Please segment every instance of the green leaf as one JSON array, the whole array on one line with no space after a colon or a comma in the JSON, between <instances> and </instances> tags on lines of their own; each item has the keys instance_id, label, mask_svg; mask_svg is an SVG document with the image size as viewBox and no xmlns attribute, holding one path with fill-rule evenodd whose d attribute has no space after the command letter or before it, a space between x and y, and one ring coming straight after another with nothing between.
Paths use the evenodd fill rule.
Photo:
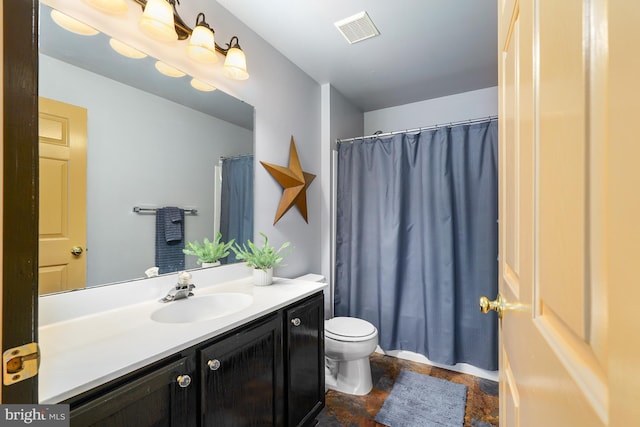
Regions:
<instances>
[{"instance_id":1,"label":"green leaf","mask_svg":"<svg viewBox=\"0 0 640 427\"><path fill-rule=\"evenodd\" d=\"M210 241L205 237L202 245L198 241L188 242L183 250L183 254L197 256L198 258L197 262L200 266L203 262L214 263L229 255L231 247L235 242L235 238L228 242L222 242L222 234L218 231L213 241Z\"/></svg>"},{"instance_id":2,"label":"green leaf","mask_svg":"<svg viewBox=\"0 0 640 427\"><path fill-rule=\"evenodd\" d=\"M231 250L235 253L236 259L244 261L252 268L266 270L269 268L274 268L279 266L283 266L282 262L287 254L284 254L282 251L290 246L290 242L285 242L277 250L269 244L268 238L264 233L260 232L258 233L263 237L264 241L261 247L258 247L255 243L250 240L248 240L246 244L232 246Z\"/></svg>"}]
</instances>

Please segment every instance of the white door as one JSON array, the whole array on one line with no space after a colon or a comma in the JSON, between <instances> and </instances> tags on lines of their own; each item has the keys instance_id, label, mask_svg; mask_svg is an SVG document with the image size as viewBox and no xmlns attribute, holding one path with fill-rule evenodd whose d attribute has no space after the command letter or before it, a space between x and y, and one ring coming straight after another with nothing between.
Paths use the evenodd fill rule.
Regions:
<instances>
[{"instance_id":1,"label":"white door","mask_svg":"<svg viewBox=\"0 0 640 427\"><path fill-rule=\"evenodd\" d=\"M617 119L621 105L638 114L638 55L620 49L638 45L640 23L638 7L600 0L499 0L499 24L500 167L500 291L505 301L500 327L500 421L502 426L616 426L639 425L637 368L639 348L635 302L640 284L631 267L640 261L638 226L640 219L640 173L640 141L631 116L627 121ZM627 320L619 322L621 329L612 328L616 317ZM617 367L611 356L619 352ZM627 89L614 92L615 84ZM621 71L631 66L635 73Z\"/></svg>"}]
</instances>

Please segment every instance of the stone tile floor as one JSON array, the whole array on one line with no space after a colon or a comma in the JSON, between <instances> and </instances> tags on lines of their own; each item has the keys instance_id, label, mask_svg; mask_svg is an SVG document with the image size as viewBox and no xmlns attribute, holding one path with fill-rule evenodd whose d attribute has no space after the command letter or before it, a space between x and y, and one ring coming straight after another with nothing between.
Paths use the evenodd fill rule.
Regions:
<instances>
[{"instance_id":1,"label":"stone tile floor","mask_svg":"<svg viewBox=\"0 0 640 427\"><path fill-rule=\"evenodd\" d=\"M329 390L326 395L326 406L318 417L318 426L325 427L383 427L384 425L374 421L375 416L382 406L385 399L392 390L393 384L399 373L403 369L425 374L455 382L465 384L468 388L464 423L464 427L485 427L498 426L498 383L466 374L459 373L420 363L374 353L371 357L372 380L374 388L367 396L355 396Z\"/></svg>"}]
</instances>

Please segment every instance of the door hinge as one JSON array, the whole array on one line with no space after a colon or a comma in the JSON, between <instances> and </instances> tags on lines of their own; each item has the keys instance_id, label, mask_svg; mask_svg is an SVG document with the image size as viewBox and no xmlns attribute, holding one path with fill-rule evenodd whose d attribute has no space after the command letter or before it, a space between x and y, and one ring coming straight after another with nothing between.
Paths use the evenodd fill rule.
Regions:
<instances>
[{"instance_id":1,"label":"door hinge","mask_svg":"<svg viewBox=\"0 0 640 427\"><path fill-rule=\"evenodd\" d=\"M37 375L40 363L40 351L37 343L34 342L10 349L3 352L3 385L10 385L35 376Z\"/></svg>"}]
</instances>

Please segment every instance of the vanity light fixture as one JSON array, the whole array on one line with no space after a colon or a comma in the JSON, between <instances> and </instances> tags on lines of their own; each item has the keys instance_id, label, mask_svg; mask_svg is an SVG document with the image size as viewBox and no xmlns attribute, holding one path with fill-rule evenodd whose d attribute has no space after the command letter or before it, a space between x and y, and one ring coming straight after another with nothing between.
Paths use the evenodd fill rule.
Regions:
<instances>
[{"instance_id":1,"label":"vanity light fixture","mask_svg":"<svg viewBox=\"0 0 640 427\"><path fill-rule=\"evenodd\" d=\"M100 32L93 28L63 13L57 10L53 9L50 14L53 21L61 27L68 31L81 35L90 36L98 34Z\"/></svg>"},{"instance_id":2,"label":"vanity light fixture","mask_svg":"<svg viewBox=\"0 0 640 427\"><path fill-rule=\"evenodd\" d=\"M208 84L198 79L194 78L193 78L190 83L193 88L199 90L199 91L208 92L215 91L216 89L215 87Z\"/></svg>"},{"instance_id":3,"label":"vanity light fixture","mask_svg":"<svg viewBox=\"0 0 640 427\"><path fill-rule=\"evenodd\" d=\"M204 13L199 13L196 19L196 25L193 30L189 39L189 43L187 47L187 53L189 57L197 61L205 63L214 63L218 61L215 46L214 32L205 20L205 16Z\"/></svg>"},{"instance_id":4,"label":"vanity light fixture","mask_svg":"<svg viewBox=\"0 0 640 427\"><path fill-rule=\"evenodd\" d=\"M144 58L148 55L116 39L111 38L109 43L113 50L122 55L126 57L134 59L139 59Z\"/></svg>"},{"instance_id":5,"label":"vanity light fixture","mask_svg":"<svg viewBox=\"0 0 640 427\"><path fill-rule=\"evenodd\" d=\"M151 4L158 4L163 3L163 15L169 13L165 5L169 5L172 15L172 20L166 17L162 20L164 28L169 25L173 26L174 31L171 32L171 41L176 39L181 40L189 39L189 44L187 48L188 56L193 59L202 62L215 62L215 52L225 56L224 73L227 77L237 80L246 80L249 76L246 63L246 57L239 44L237 36L233 36L225 49L215 42L214 31L205 21L205 17L202 12L197 15L195 28L193 29L186 25L176 10L176 0L133 0L143 8L143 18ZM175 31L176 38L172 38Z\"/></svg>"},{"instance_id":6,"label":"vanity light fixture","mask_svg":"<svg viewBox=\"0 0 640 427\"><path fill-rule=\"evenodd\" d=\"M142 32L150 37L163 42L172 42L178 40L178 35L175 30L174 11L174 7L166 0L147 0L142 15L138 21L138 25Z\"/></svg>"},{"instance_id":7,"label":"vanity light fixture","mask_svg":"<svg viewBox=\"0 0 640 427\"><path fill-rule=\"evenodd\" d=\"M81 0L85 3L105 13L117 15L127 13L128 7L125 0Z\"/></svg>"},{"instance_id":8,"label":"vanity light fixture","mask_svg":"<svg viewBox=\"0 0 640 427\"><path fill-rule=\"evenodd\" d=\"M155 68L161 73L169 77L178 78L185 76L186 74L180 70L165 63L161 61L157 61L155 64Z\"/></svg>"},{"instance_id":9,"label":"vanity light fixture","mask_svg":"<svg viewBox=\"0 0 640 427\"><path fill-rule=\"evenodd\" d=\"M189 39L186 50L189 58L199 62L210 64L218 61L217 53L225 56L223 72L226 77L236 80L245 80L249 78L246 61L246 56L240 46L237 35L232 37L226 48L221 47L215 42L214 31L205 20L205 13L199 13L196 18L196 23L193 29L189 28L179 15L176 9L176 0L133 0L142 7L143 12L138 21L138 25L141 31L152 38L166 42ZM51 13L53 20L64 28L77 34L90 35L99 33L95 29L54 9ZM121 0L81 0L100 11L114 14L126 12L127 5ZM144 58L145 54L117 40L111 39L110 44L112 48L122 55L132 58ZM156 68L163 74L173 77L183 77L185 73L161 62L156 62Z\"/></svg>"}]
</instances>

